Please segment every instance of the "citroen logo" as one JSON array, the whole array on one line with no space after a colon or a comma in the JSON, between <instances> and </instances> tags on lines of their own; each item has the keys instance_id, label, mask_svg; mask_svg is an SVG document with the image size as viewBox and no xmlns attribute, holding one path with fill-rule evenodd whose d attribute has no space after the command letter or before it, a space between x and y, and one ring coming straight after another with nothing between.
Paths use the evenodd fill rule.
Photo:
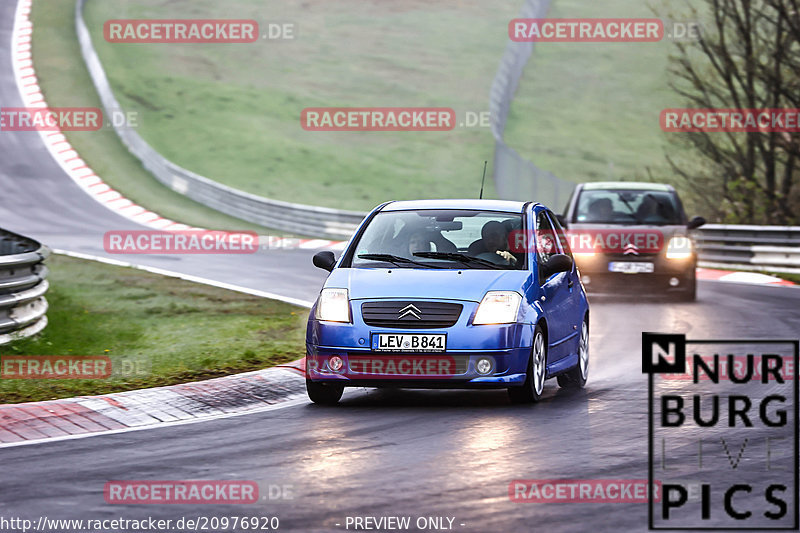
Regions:
<instances>
[{"instance_id":1,"label":"citroen logo","mask_svg":"<svg viewBox=\"0 0 800 533\"><path fill-rule=\"evenodd\" d=\"M631 243L630 243L625 246L624 253L624 255L628 255L631 254L635 255L639 255L638 248L638 247Z\"/></svg>"},{"instance_id":2,"label":"citroen logo","mask_svg":"<svg viewBox=\"0 0 800 533\"><path fill-rule=\"evenodd\" d=\"M421 311L412 304L410 304L405 307L399 311L398 319L402 319L407 316L411 315L418 320L421 320Z\"/></svg>"}]
</instances>

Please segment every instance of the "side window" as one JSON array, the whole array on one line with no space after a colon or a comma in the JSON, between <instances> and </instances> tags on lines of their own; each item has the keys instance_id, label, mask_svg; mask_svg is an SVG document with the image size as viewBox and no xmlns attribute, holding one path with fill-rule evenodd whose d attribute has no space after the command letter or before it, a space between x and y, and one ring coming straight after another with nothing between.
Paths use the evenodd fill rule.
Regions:
<instances>
[{"instance_id":1,"label":"side window","mask_svg":"<svg viewBox=\"0 0 800 533\"><path fill-rule=\"evenodd\" d=\"M548 211L548 214L555 231L555 233L558 237L559 246L562 252L574 260L569 243L569 239L567 233L558 221L558 220L552 213Z\"/></svg>"},{"instance_id":2,"label":"side window","mask_svg":"<svg viewBox=\"0 0 800 533\"><path fill-rule=\"evenodd\" d=\"M548 261L550 257L559 253L556 236L552 224L543 210L537 215L536 224L536 249L537 261L539 265L540 281L545 281L541 278L542 274L542 266Z\"/></svg>"}]
</instances>

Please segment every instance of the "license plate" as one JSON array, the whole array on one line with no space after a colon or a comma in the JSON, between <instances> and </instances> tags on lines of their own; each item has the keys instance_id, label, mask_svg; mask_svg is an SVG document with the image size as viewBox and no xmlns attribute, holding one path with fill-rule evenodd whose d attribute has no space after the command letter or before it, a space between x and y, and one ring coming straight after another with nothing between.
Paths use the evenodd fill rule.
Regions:
<instances>
[{"instance_id":1,"label":"license plate","mask_svg":"<svg viewBox=\"0 0 800 533\"><path fill-rule=\"evenodd\" d=\"M379 351L427 352L444 352L446 348L446 334L440 334L378 333L372 335L372 351Z\"/></svg>"},{"instance_id":2,"label":"license plate","mask_svg":"<svg viewBox=\"0 0 800 533\"><path fill-rule=\"evenodd\" d=\"M650 262L609 262L609 271L613 272L634 274L639 273L650 273L654 272L654 264Z\"/></svg>"}]
</instances>

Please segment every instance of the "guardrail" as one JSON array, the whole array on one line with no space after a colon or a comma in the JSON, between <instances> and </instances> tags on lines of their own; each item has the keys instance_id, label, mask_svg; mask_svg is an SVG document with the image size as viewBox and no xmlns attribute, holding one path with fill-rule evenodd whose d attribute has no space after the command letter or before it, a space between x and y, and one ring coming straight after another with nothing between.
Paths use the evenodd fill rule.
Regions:
<instances>
[{"instance_id":1,"label":"guardrail","mask_svg":"<svg viewBox=\"0 0 800 533\"><path fill-rule=\"evenodd\" d=\"M123 143L159 181L171 189L202 204L238 218L276 229L300 234L342 239L350 237L366 213L311 206L269 199L226 186L187 170L166 159L157 152L136 132L115 123L115 131ZM535 199L558 210L575 184L560 179L525 159L505 143L504 134L509 108L525 66L533 50L533 43L517 43L509 41L492 84L489 103L492 133L495 139L494 178L499 198L522 200ZM702 266L734 267L781 272L800 273L800 227L707 225L697 231L699 260ZM75 23L82 55L107 114L122 108L115 97L93 45L83 15L84 0L76 0ZM549 8L551 0L525 0L520 16L527 18L544 18Z\"/></svg>"},{"instance_id":2,"label":"guardrail","mask_svg":"<svg viewBox=\"0 0 800 533\"><path fill-rule=\"evenodd\" d=\"M0 229L0 345L6 344L14 340L34 335L46 327L47 323L46 313L48 304L44 295L49 287L46 277L49 269L43 263L50 253L48 248L31 239Z\"/></svg>"},{"instance_id":3,"label":"guardrail","mask_svg":"<svg viewBox=\"0 0 800 533\"><path fill-rule=\"evenodd\" d=\"M509 41L491 87L490 100L491 129L495 140L495 150L493 167L496 190L500 198L521 200L532 199L559 210L574 187L573 183L561 179L524 158L503 140L510 106L519 84L522 74L534 47L532 42L513 42ZM709 267L735 268L788 273L800 273L800 227L729 225L709 224L696 231L699 265ZM544 18L550 6L551 0L525 0L520 18Z\"/></svg>"},{"instance_id":4,"label":"guardrail","mask_svg":"<svg viewBox=\"0 0 800 533\"><path fill-rule=\"evenodd\" d=\"M354 232L366 213L305 205L271 199L248 193L216 182L186 169L166 159L155 150L136 132L120 124L113 124L116 133L127 148L157 180L174 191L202 204L237 218L275 229L305 235L332 238L348 238ZM77 0L75 15L76 30L83 58L107 115L122 109L114 95L105 72L92 43L90 34L83 18L83 7L86 0Z\"/></svg>"},{"instance_id":5,"label":"guardrail","mask_svg":"<svg viewBox=\"0 0 800 533\"><path fill-rule=\"evenodd\" d=\"M714 267L730 267L766 271L789 273L800 273L800 226L768 226L707 224L699 229L696 235L698 258L701 266Z\"/></svg>"}]
</instances>

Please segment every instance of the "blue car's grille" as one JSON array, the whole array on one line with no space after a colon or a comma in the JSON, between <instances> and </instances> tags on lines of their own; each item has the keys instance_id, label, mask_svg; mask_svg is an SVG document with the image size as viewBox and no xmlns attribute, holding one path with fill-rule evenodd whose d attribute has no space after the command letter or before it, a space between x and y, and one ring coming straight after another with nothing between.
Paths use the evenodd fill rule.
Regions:
<instances>
[{"instance_id":1,"label":"blue car's grille","mask_svg":"<svg viewBox=\"0 0 800 533\"><path fill-rule=\"evenodd\" d=\"M428 328L444 328L452 326L458 321L463 308L461 304L441 302L419 301L377 301L363 303L361 307L362 317L365 323L370 326L392 328L411 328L415 329Z\"/></svg>"}]
</instances>

